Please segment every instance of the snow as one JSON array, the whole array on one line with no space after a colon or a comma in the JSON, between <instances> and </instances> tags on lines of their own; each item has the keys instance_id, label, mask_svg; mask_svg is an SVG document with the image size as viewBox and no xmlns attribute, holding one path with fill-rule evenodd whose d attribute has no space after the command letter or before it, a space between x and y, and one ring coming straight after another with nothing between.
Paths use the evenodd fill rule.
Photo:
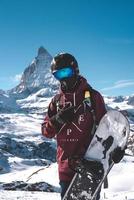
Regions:
<instances>
[{"instance_id":1,"label":"snow","mask_svg":"<svg viewBox=\"0 0 134 200\"><path fill-rule=\"evenodd\" d=\"M130 162L128 162L126 156L123 160L124 162L114 165L114 166L110 173L109 180L109 190L111 190L113 192L117 192L121 191L119 192L128 191L134 191L134 163Z\"/></svg>"},{"instance_id":2,"label":"snow","mask_svg":"<svg viewBox=\"0 0 134 200\"><path fill-rule=\"evenodd\" d=\"M133 105L130 104L129 106L128 101L131 101L129 100L133 99L133 95L129 97L124 97L122 101L120 102L121 101L117 99L121 97L116 98L118 97L109 97L105 96L104 99L106 104L112 108L114 108L112 109L118 108L122 110L133 110Z\"/></svg>"},{"instance_id":3,"label":"snow","mask_svg":"<svg viewBox=\"0 0 134 200\"><path fill-rule=\"evenodd\" d=\"M121 163L115 165L111 171L108 177L109 177L109 189L102 189L101 196L101 200L106 199L111 200L134 200L134 186L133 182L134 178L134 163L133 163L129 161L129 158L125 157ZM0 193L0 197L1 195L3 200L14 199L22 199L26 200L29 199L33 200L34 199L38 200L42 199L43 200L48 200L51 196L51 199L60 200L60 194L58 193L39 192L17 191L8 191L8 192L1 190ZM45 180L47 183L47 181L52 184L58 186L57 165L55 162L51 167L43 170L33 176L30 182ZM18 180L18 177L21 179L25 177L23 176L27 177L28 174L30 174L27 169L27 174L24 170L22 174L18 172L18 176L17 178L17 172L13 174L14 178ZM5 175L5 180L7 180L7 178L11 179L12 179L12 176L7 175L7 177ZM3 176L1 175L2 181L4 176L3 174ZM29 171L32 173L31 169ZM35 170L37 169L33 169L33 171ZM133 161L134 162L134 158Z\"/></svg>"},{"instance_id":4,"label":"snow","mask_svg":"<svg viewBox=\"0 0 134 200\"><path fill-rule=\"evenodd\" d=\"M9 173L3 174L0 175L2 182L7 183L15 181L22 181L30 183L42 182L44 181L56 187L57 187L57 191L59 191L59 181L58 176L57 163L54 163L49 166L44 167L42 166L33 166L21 165L21 164L16 168ZM19 160L15 158L14 161L18 162ZM34 172L38 172L36 173L34 175Z\"/></svg>"},{"instance_id":5,"label":"snow","mask_svg":"<svg viewBox=\"0 0 134 200\"><path fill-rule=\"evenodd\" d=\"M23 181L29 183L36 183L45 181L47 183L57 188L56 193L42 192L17 191L4 191L1 188L0 193L1 199L6 200L11 199L21 199L25 200L29 199L44 200L48 200L49 198L57 200L61 198L59 193L60 189L59 185L57 163L52 163L51 161L43 159L28 159L22 158L15 156L9 156L8 161L10 166L10 170L6 173L0 174L0 180L5 183L9 183L13 181ZM125 196L130 200L134 199L134 186L133 182L134 178L134 157L125 156L121 163L114 165L114 166L109 175L109 188L102 191L101 195L101 199L104 199L104 193L108 200L114 199L119 200L125 200ZM29 115L19 114L4 114L0 115L1 119L6 122L6 127L0 129L0 133L1 137L5 131L8 132L16 134L16 140L21 140L21 136L26 142L31 140L37 143L41 143L46 138L42 138L40 131L40 124L42 120L38 115ZM41 161L47 162L47 165L43 166ZM11 131L11 127L14 127L14 130ZM52 146L55 142L52 139Z\"/></svg>"},{"instance_id":6,"label":"snow","mask_svg":"<svg viewBox=\"0 0 134 200\"><path fill-rule=\"evenodd\" d=\"M0 196L1 200L50 200L48 199L55 200L60 200L60 195L57 193L51 193L39 192L19 191L0 191Z\"/></svg>"}]
</instances>

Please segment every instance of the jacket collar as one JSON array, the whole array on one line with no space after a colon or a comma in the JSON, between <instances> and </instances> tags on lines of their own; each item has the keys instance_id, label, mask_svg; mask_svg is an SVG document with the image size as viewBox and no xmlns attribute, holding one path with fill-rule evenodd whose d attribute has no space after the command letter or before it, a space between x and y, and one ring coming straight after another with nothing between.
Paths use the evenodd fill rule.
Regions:
<instances>
[{"instance_id":1,"label":"jacket collar","mask_svg":"<svg viewBox=\"0 0 134 200\"><path fill-rule=\"evenodd\" d=\"M73 90L69 92L63 92L60 87L60 93L64 95L68 93L69 94L77 93L78 91L78 93L82 91L88 90L89 88L89 86L86 79L82 76L79 75L78 82Z\"/></svg>"},{"instance_id":2,"label":"jacket collar","mask_svg":"<svg viewBox=\"0 0 134 200\"><path fill-rule=\"evenodd\" d=\"M89 90L89 86L86 79L81 76L79 76L79 84L77 84L77 85L74 90L75 91L73 91L67 93L66 91L66 93L61 90L60 93L63 98L61 99L65 99L62 101L67 102L72 102L70 103L74 106L77 106L81 104L81 101L82 103L84 99L84 95L86 90Z\"/></svg>"}]
</instances>

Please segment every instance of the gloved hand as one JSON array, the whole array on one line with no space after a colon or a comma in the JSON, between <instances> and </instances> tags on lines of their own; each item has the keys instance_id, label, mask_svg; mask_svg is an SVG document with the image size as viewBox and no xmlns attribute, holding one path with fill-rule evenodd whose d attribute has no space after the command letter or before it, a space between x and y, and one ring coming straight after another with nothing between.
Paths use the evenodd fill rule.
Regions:
<instances>
[{"instance_id":1,"label":"gloved hand","mask_svg":"<svg viewBox=\"0 0 134 200\"><path fill-rule=\"evenodd\" d=\"M121 147L117 147L113 152L112 155L112 159L114 162L115 163L119 163L123 157L125 153L126 146L125 149L122 150Z\"/></svg>"},{"instance_id":2,"label":"gloved hand","mask_svg":"<svg viewBox=\"0 0 134 200\"><path fill-rule=\"evenodd\" d=\"M79 168L82 167L83 158L80 156L71 156L68 158L68 162L69 168L76 172L79 172Z\"/></svg>"},{"instance_id":3,"label":"gloved hand","mask_svg":"<svg viewBox=\"0 0 134 200\"><path fill-rule=\"evenodd\" d=\"M74 110L75 106L70 106L68 103L64 108L60 110L57 114L52 117L51 118L50 120L53 125L57 127L55 128L60 128L58 127L65 123L71 122L73 120L74 116Z\"/></svg>"}]
</instances>

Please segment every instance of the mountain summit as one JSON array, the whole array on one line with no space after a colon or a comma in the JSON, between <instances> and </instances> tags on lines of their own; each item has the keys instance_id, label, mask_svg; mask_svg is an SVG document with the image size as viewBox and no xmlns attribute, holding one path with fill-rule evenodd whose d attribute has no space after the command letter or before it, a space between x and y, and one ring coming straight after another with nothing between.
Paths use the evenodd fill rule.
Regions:
<instances>
[{"instance_id":1,"label":"mountain summit","mask_svg":"<svg viewBox=\"0 0 134 200\"><path fill-rule=\"evenodd\" d=\"M42 46L38 49L38 56L44 54L49 54L47 50Z\"/></svg>"}]
</instances>

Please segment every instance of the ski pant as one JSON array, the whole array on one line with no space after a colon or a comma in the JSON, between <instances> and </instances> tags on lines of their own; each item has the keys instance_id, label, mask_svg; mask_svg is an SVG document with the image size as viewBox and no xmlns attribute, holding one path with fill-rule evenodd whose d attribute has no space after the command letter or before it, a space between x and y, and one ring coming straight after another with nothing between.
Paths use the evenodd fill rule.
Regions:
<instances>
[{"instance_id":1,"label":"ski pant","mask_svg":"<svg viewBox=\"0 0 134 200\"><path fill-rule=\"evenodd\" d=\"M66 191L68 188L70 184L70 182L68 181L60 181L61 191L61 200L63 198L66 192Z\"/></svg>"},{"instance_id":2,"label":"ski pant","mask_svg":"<svg viewBox=\"0 0 134 200\"><path fill-rule=\"evenodd\" d=\"M60 181L61 191L61 200L63 198L66 192L66 191L68 188L70 184L70 182L68 181ZM93 200L99 200L100 198L100 194L101 188L98 192L98 193L95 199Z\"/></svg>"}]
</instances>

